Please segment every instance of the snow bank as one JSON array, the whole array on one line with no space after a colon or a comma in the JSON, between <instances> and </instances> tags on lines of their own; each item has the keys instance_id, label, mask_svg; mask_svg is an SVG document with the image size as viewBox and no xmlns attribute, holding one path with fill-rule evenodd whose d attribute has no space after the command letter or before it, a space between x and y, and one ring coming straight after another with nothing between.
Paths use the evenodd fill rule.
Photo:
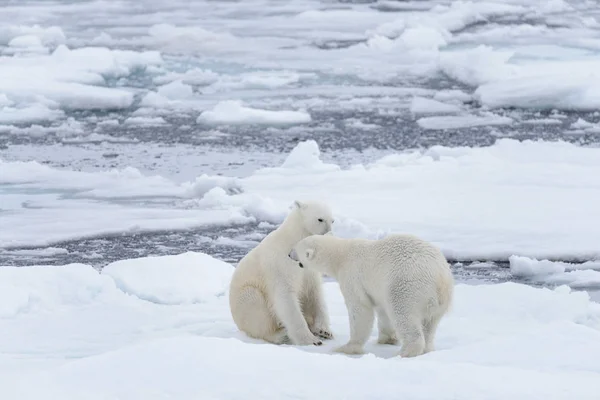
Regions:
<instances>
[{"instance_id":1,"label":"snow bank","mask_svg":"<svg viewBox=\"0 0 600 400\"><path fill-rule=\"evenodd\" d=\"M338 221L347 218L358 221L370 230L362 233L366 237L374 237L378 231L414 233L441 246L447 256L454 259L492 259L505 260L512 255L586 261L600 256L595 238L600 236L600 229L596 223L600 215L595 203L600 200L600 182L594 177L600 174L600 149L584 148L561 142L554 143L506 140L499 140L494 146L479 148L451 148L436 146L424 151L413 151L388 156L370 165L357 165L345 170L333 167L324 168L320 159L314 156L314 143L299 144L295 151L312 149L301 156L296 169L272 168L261 170L241 181L245 194L254 193L272 199L278 204L290 204L296 198L317 198L328 202L339 216ZM344 233L334 225L335 234ZM578 207L565 207L575 203ZM317 173L311 173L311 165Z\"/></svg>"},{"instance_id":2,"label":"snow bank","mask_svg":"<svg viewBox=\"0 0 600 400\"><path fill-rule=\"evenodd\" d=\"M234 269L231 265L202 253L189 252L173 256L149 257L119 261L109 264L102 270L102 274L109 276L116 282L117 287L126 293L151 302L161 304L188 304L209 301L226 293Z\"/></svg>"},{"instance_id":3,"label":"snow bank","mask_svg":"<svg viewBox=\"0 0 600 400\"><path fill-rule=\"evenodd\" d=\"M80 306L105 299L117 292L114 283L111 279L100 277L97 271L88 265L80 264L70 264L65 266L5 267L0 267L0 318L12 318L24 313L47 311L53 311L64 306Z\"/></svg>"},{"instance_id":4,"label":"snow bank","mask_svg":"<svg viewBox=\"0 0 600 400\"><path fill-rule=\"evenodd\" d=\"M49 395L67 400L81 398L219 398L246 399L249 391L262 398L288 398L307 399L323 396L334 399L375 397L383 399L402 398L480 400L482 392L490 399L563 399L565 395L582 400L595 399L600 388L600 305L590 301L586 293L572 293L568 288L540 289L512 283L472 286L457 284L453 309L441 322L436 337L436 350L412 360L397 357L399 346L377 345L375 328L365 348L367 354L355 358L331 352L349 339L348 318L343 298L336 282L324 283L324 292L335 338L319 346L277 346L251 339L239 332L231 319L227 296L214 297L212 302L176 303L168 307L121 294L108 303L97 296L89 304L86 296L79 306L33 311L24 318L0 318L0 397L5 398L40 398ZM130 278L139 284L160 269L160 277L185 293L191 289L187 267L166 273L168 267L147 259L125 260L113 272L131 273ZM28 275L21 283L43 282L42 268L22 268ZM64 293L80 292L85 279L75 279L62 287ZM165 294L165 286L142 285L146 294L159 297ZM202 278L212 280L223 272L220 266L204 269ZM94 273L94 287L104 281L110 286L108 274ZM16 275L11 273L1 277L8 287L15 283ZM66 276L65 267L49 267L55 272ZM48 278L43 284L49 289L57 281ZM157 258L165 261L190 255L183 255ZM303 370L303 374L290 374L290 370ZM224 283L216 278L214 289ZM238 385L228 385L233 379Z\"/></svg>"},{"instance_id":5,"label":"snow bank","mask_svg":"<svg viewBox=\"0 0 600 400\"><path fill-rule=\"evenodd\" d=\"M241 125L246 124L273 125L286 125L307 123L311 121L310 114L302 111L274 111L257 109L243 106L240 101L221 101L211 110L204 111L198 118L196 122L207 124Z\"/></svg>"},{"instance_id":6,"label":"snow bank","mask_svg":"<svg viewBox=\"0 0 600 400\"><path fill-rule=\"evenodd\" d=\"M226 294L233 271L233 266L203 253L189 252L171 256L147 257L117 261L106 266L100 273L89 265L81 264L71 264L62 266L0 267L0 318L15 318L21 315L59 312L66 307L83 307L93 304L123 303L127 298L124 293L138 299L157 304L180 305L210 302Z\"/></svg>"}]
</instances>

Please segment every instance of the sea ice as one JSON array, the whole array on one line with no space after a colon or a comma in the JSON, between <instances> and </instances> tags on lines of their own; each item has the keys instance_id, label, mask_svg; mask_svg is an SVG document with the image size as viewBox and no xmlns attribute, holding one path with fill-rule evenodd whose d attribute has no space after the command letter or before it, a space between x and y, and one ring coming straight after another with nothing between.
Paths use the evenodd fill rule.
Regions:
<instances>
[{"instance_id":1,"label":"sea ice","mask_svg":"<svg viewBox=\"0 0 600 400\"><path fill-rule=\"evenodd\" d=\"M444 103L439 101L425 98L421 97L415 97L412 101L410 107L411 113L416 114L453 114L458 113L462 110L458 106Z\"/></svg>"},{"instance_id":2,"label":"sea ice","mask_svg":"<svg viewBox=\"0 0 600 400\"><path fill-rule=\"evenodd\" d=\"M134 168L97 172L83 172L55 169L33 162L1 162L0 184L11 184L11 191L0 193L0 201L12 210L10 214L0 214L0 225L14 227L9 231L0 229L0 246L47 245L57 241L132 230L183 229L215 223L224 224L255 221L280 222L295 199L316 198L329 202L338 215L334 229L336 234L376 237L382 232L411 232L439 244L449 258L463 260L505 260L512 255L540 258L587 261L600 258L595 238L600 236L596 203L600 200L600 183L596 178L600 173L600 149L579 147L561 142L553 143L502 139L491 146L478 148L434 146L426 150L390 154L372 163L344 168L324 161L315 141L300 142L279 166L259 169L242 178L201 175L197 178L180 182L153 174L147 175Z\"/></svg>"},{"instance_id":3,"label":"sea ice","mask_svg":"<svg viewBox=\"0 0 600 400\"><path fill-rule=\"evenodd\" d=\"M206 302L226 293L233 271L233 266L202 253L187 252L174 256L148 257L114 262L103 268L102 274L109 276L114 280L118 288L126 293L157 304L188 304Z\"/></svg>"},{"instance_id":4,"label":"sea ice","mask_svg":"<svg viewBox=\"0 0 600 400\"><path fill-rule=\"evenodd\" d=\"M197 123L233 125L248 124L273 125L286 125L307 123L311 121L311 116L307 112L301 111L286 111L288 110L277 111L265 110L252 108L245 106L239 101L221 101L211 110L203 111L197 119Z\"/></svg>"},{"instance_id":5,"label":"sea ice","mask_svg":"<svg viewBox=\"0 0 600 400\"><path fill-rule=\"evenodd\" d=\"M485 116L466 115L452 116L442 116L424 117L417 120L417 124L424 129L436 130L449 129L457 129L484 126L509 125L513 123L513 119L507 117L490 114Z\"/></svg>"},{"instance_id":6,"label":"sea ice","mask_svg":"<svg viewBox=\"0 0 600 400\"><path fill-rule=\"evenodd\" d=\"M42 398L50 396L67 400L84 398L97 399L121 397L130 399L203 398L247 399L249 390L259 397L307 399L322 396L334 399L375 397L383 399L402 397L413 399L480 399L483 392L488 399L562 399L566 396L584 400L595 399L600 388L600 305L589 300L588 294L572 292L567 288L543 289L513 283L472 285L456 284L454 307L441 321L436 337L436 350L417 358L403 359L398 356L399 346L377 345L375 327L365 348L366 355L351 357L331 352L349 338L347 311L337 282L324 282L324 292L335 338L319 347L266 344L243 335L232 322L225 288L233 267L202 253L185 253L175 256L151 257L119 261L102 274L85 264L20 268L0 267L0 397L5 398ZM123 292L123 282L130 286Z\"/></svg>"}]
</instances>

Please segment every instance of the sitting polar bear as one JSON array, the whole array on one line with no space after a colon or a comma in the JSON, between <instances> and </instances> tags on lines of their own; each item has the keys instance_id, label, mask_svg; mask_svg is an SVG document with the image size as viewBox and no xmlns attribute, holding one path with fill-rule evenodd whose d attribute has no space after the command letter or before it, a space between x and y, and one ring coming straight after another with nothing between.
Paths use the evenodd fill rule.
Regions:
<instances>
[{"instance_id":1,"label":"sitting polar bear","mask_svg":"<svg viewBox=\"0 0 600 400\"><path fill-rule=\"evenodd\" d=\"M447 261L439 249L416 237L409 235L391 235L381 240L345 239L328 236L311 236L297 243L288 256L301 267L310 272L318 271L334 277L339 283L349 313L350 329L350 342L334 351L350 354L361 354L371 332L374 320L374 310L377 314L379 335L378 344L396 344L398 336L402 342L401 357L414 357L433 350L434 335L439 322L452 303L454 280Z\"/></svg>"},{"instance_id":2,"label":"sitting polar bear","mask_svg":"<svg viewBox=\"0 0 600 400\"><path fill-rule=\"evenodd\" d=\"M327 205L317 202L296 202L294 208L281 225L267 236L239 262L231 280L229 298L232 317L237 327L251 337L277 344L288 343L299 345L322 345L321 339L328 339L333 337L330 331L328 315L322 292L322 275L317 271L306 272L296 267L297 263L289 259L288 255L294 245L305 237L330 233L333 220L331 211Z\"/></svg>"}]
</instances>

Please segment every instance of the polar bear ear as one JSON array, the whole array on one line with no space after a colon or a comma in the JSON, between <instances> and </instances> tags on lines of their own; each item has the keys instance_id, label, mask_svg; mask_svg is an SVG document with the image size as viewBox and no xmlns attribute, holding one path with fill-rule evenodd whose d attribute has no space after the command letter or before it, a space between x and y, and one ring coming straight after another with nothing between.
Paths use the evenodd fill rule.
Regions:
<instances>
[{"instance_id":1,"label":"polar bear ear","mask_svg":"<svg viewBox=\"0 0 600 400\"><path fill-rule=\"evenodd\" d=\"M296 200L295 199L294 204L298 209L303 209L305 206L305 204L298 200Z\"/></svg>"},{"instance_id":2,"label":"polar bear ear","mask_svg":"<svg viewBox=\"0 0 600 400\"><path fill-rule=\"evenodd\" d=\"M314 249L310 248L308 249L306 249L305 255L307 260L311 260L313 258L314 254Z\"/></svg>"}]
</instances>

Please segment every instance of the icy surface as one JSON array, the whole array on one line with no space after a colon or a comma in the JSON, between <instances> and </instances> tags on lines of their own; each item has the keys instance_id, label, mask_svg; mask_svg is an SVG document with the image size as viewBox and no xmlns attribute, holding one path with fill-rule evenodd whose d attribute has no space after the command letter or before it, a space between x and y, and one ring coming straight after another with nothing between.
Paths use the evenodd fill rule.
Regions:
<instances>
[{"instance_id":1,"label":"icy surface","mask_svg":"<svg viewBox=\"0 0 600 400\"><path fill-rule=\"evenodd\" d=\"M559 262L554 262L547 260L540 260L517 256L510 256L510 269L512 274L517 277L522 277L534 282L549 284L566 284L573 288L594 288L600 286L600 261L590 261L578 264Z\"/></svg>"},{"instance_id":2,"label":"icy surface","mask_svg":"<svg viewBox=\"0 0 600 400\"><path fill-rule=\"evenodd\" d=\"M599 261L600 139L599 65L600 9L595 1L566 0L290 1L70 1L38 2L23 0L0 5L0 266L0 320L0 398L245 398L249 392L265 398L401 398L596 399L598 391L598 305L587 298L600 299ZM381 237L390 232L413 232L439 245L450 259L458 281L456 308L441 328L437 351L418 360L386 359L398 350L369 344L370 355L358 359L329 355L332 342L321 349L265 346L237 334L227 311L226 282L235 263L279 224L296 198L318 198L330 202L336 214L335 234L348 237ZM347 338L347 316L336 284L325 284L338 344ZM244 391L229 384L243 375ZM267 378L276 385L267 393Z\"/></svg>"},{"instance_id":3,"label":"icy surface","mask_svg":"<svg viewBox=\"0 0 600 400\"><path fill-rule=\"evenodd\" d=\"M5 398L59 397L63 399L125 397L131 399L147 399L212 397L237 399L247 398L248 390L265 398L311 398L324 395L330 398L395 398L400 394L406 398L479 399L483 391L489 399L562 399L566 396L593 400L600 389L600 371L597 361L600 354L600 305L589 301L586 293L571 293L568 288L540 289L512 283L473 286L457 284L454 308L441 322L436 339L436 351L414 359L400 359L397 346L377 345L375 328L366 347L367 354L357 358L331 353L332 349L348 340L348 315L337 283L325 283L325 293L336 338L320 347L275 346L251 339L238 331L230 317L227 296L222 296L222 279L232 270L231 266L201 254L186 253L175 257L160 257L123 261L112 270L127 271L127 279L144 290L123 292L113 274L99 273L87 265L25 268L0 268L2 291L0 325L0 394ZM204 297L201 302L175 302L171 305L158 304L146 298L161 298L167 288ZM145 285L159 277L156 273L171 266L165 285ZM332 369L338 373L329 379L322 380ZM291 374L282 364L302 373ZM230 385L232 379L244 386ZM193 261L204 261L205 268Z\"/></svg>"},{"instance_id":4,"label":"icy surface","mask_svg":"<svg viewBox=\"0 0 600 400\"><path fill-rule=\"evenodd\" d=\"M334 230L339 234L376 237L387 232L411 232L437 244L453 259L478 259L505 260L512 255L582 261L600 258L596 238L600 235L597 203L600 199L600 149L578 147L567 143L521 142L505 139L490 147L474 148L452 148L436 146L426 150L391 154L367 164L356 164L346 168L322 161L318 145L312 141L300 143L279 167L260 169L243 178L236 179L204 175L182 182L157 175L148 175L132 167L110 171L82 172L48 167L35 162L3 162L0 183L7 185L0 195L3 209L11 212L0 214L0 224L11 228L0 231L0 247L51 245L64 240L137 231L175 230L219 224L224 225L266 221L270 223L280 222L296 198L319 198L331 204L339 218Z\"/></svg>"},{"instance_id":5,"label":"icy surface","mask_svg":"<svg viewBox=\"0 0 600 400\"><path fill-rule=\"evenodd\" d=\"M112 263L103 268L102 274L109 276L113 279L120 290L144 300L160 304L189 304L209 301L213 298L224 295L229 284L233 270L231 265L215 259L205 254L189 252L175 256L153 257L125 260Z\"/></svg>"},{"instance_id":6,"label":"icy surface","mask_svg":"<svg viewBox=\"0 0 600 400\"><path fill-rule=\"evenodd\" d=\"M4 5L0 19L0 128L0 142L61 141L67 133L57 128L70 117L85 128L77 136L108 133L142 141L193 142L208 140L227 144L290 147L289 141L298 135L306 139L322 139L325 146L349 148L399 148L443 143L464 145L493 143L496 136L561 138L568 141L597 142L600 130L588 130L576 135L565 133L561 126L522 129L523 121L548 119L557 109L566 113L565 126L582 116L598 124L598 81L600 22L597 7L590 1L563 0L465 1L434 0L417 2L363 1L340 2L295 0L279 4L257 0L238 2L169 2L128 0L109 4L90 1L64 1L47 5L26 1ZM448 136L443 132L471 128L470 135ZM348 117L357 121L349 127L335 122ZM284 135L265 135L265 125Z\"/></svg>"},{"instance_id":7,"label":"icy surface","mask_svg":"<svg viewBox=\"0 0 600 400\"><path fill-rule=\"evenodd\" d=\"M312 121L310 115L305 112L297 111L276 111L256 109L243 106L240 101L227 101L220 102L211 110L204 111L197 119L198 123L232 125L245 124L276 125L282 125L304 123Z\"/></svg>"}]
</instances>

